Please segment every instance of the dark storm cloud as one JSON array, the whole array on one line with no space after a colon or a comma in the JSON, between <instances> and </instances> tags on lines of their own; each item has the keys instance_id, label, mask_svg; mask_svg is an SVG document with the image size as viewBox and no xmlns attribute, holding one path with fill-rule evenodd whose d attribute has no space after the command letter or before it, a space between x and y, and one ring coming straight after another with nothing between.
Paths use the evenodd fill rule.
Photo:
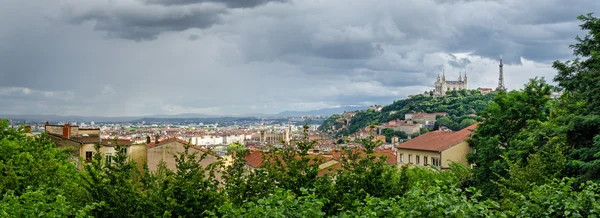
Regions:
<instances>
[{"instance_id":1,"label":"dark storm cloud","mask_svg":"<svg viewBox=\"0 0 600 218\"><path fill-rule=\"evenodd\" d=\"M70 22L79 24L88 21L93 21L95 30L107 32L110 36L139 41L140 40L152 40L156 39L158 35L164 32L179 31L183 31L192 28L206 28L221 22L220 15L226 12L226 8L213 5L198 5L187 7L171 7L138 5L124 6L116 6L109 4L102 4L93 8L81 10L74 5L63 9L63 16Z\"/></svg>"},{"instance_id":2,"label":"dark storm cloud","mask_svg":"<svg viewBox=\"0 0 600 218\"><path fill-rule=\"evenodd\" d=\"M144 1L151 4L170 5L185 5L203 3L209 2L216 3L221 3L225 5L230 8L249 8L254 7L265 4L271 2L285 2L288 0L146 0Z\"/></svg>"}]
</instances>

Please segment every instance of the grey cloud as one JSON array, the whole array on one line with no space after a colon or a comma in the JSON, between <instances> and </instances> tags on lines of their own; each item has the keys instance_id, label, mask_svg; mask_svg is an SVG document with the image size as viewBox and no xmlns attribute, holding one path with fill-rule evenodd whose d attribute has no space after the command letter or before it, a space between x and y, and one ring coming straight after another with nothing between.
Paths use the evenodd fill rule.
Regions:
<instances>
[{"instance_id":1,"label":"grey cloud","mask_svg":"<svg viewBox=\"0 0 600 218\"><path fill-rule=\"evenodd\" d=\"M194 41L199 39L201 37L195 34L191 34L188 38L189 40Z\"/></svg>"},{"instance_id":2,"label":"grey cloud","mask_svg":"<svg viewBox=\"0 0 600 218\"><path fill-rule=\"evenodd\" d=\"M227 7L234 8L249 8L254 7L265 4L271 2L284 2L288 0L146 0L144 1L151 4L170 5L185 5L203 3L209 2L225 4Z\"/></svg>"},{"instance_id":3,"label":"grey cloud","mask_svg":"<svg viewBox=\"0 0 600 218\"><path fill-rule=\"evenodd\" d=\"M471 65L471 61L466 58L462 58L458 59L455 57L453 57L453 59L448 60L448 64L456 68L466 68L470 63Z\"/></svg>"},{"instance_id":4,"label":"grey cloud","mask_svg":"<svg viewBox=\"0 0 600 218\"><path fill-rule=\"evenodd\" d=\"M378 55L382 53L383 51L380 45L374 45L367 43L331 43L318 47L313 50L314 54L325 58L336 59L363 59L373 57Z\"/></svg>"},{"instance_id":5,"label":"grey cloud","mask_svg":"<svg viewBox=\"0 0 600 218\"><path fill-rule=\"evenodd\" d=\"M220 15L227 12L226 8L221 6L210 4L205 4L189 6L177 6L169 7L138 4L123 6L109 3L103 4L89 8L77 5L81 3L74 3L62 9L62 17L72 23L79 24L84 22L93 21L95 30L106 32L110 36L139 41L142 40L155 40L162 32L182 31L194 28L207 28L213 25L221 22Z\"/></svg>"}]
</instances>

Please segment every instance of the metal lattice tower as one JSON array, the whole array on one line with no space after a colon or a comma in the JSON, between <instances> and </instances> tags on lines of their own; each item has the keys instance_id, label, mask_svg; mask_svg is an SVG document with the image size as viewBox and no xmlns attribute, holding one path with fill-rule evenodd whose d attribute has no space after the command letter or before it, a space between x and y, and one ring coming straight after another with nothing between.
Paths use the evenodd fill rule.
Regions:
<instances>
[{"instance_id":1,"label":"metal lattice tower","mask_svg":"<svg viewBox=\"0 0 600 218\"><path fill-rule=\"evenodd\" d=\"M503 66L502 57L501 55L499 67L499 71L498 88L497 86L496 90L506 90L506 89L504 85L503 70Z\"/></svg>"}]
</instances>

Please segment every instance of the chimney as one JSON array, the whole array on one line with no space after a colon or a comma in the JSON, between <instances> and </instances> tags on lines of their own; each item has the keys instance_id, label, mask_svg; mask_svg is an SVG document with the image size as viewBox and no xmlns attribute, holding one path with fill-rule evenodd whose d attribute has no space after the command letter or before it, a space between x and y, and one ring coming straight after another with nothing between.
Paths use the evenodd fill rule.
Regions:
<instances>
[{"instance_id":1,"label":"chimney","mask_svg":"<svg viewBox=\"0 0 600 218\"><path fill-rule=\"evenodd\" d=\"M45 123L45 127L46 126L50 125L48 121Z\"/></svg>"},{"instance_id":2,"label":"chimney","mask_svg":"<svg viewBox=\"0 0 600 218\"><path fill-rule=\"evenodd\" d=\"M159 142L160 135L157 134L155 137L155 144L158 144Z\"/></svg>"},{"instance_id":3,"label":"chimney","mask_svg":"<svg viewBox=\"0 0 600 218\"><path fill-rule=\"evenodd\" d=\"M151 137L148 135L146 138L146 144L150 144L151 142Z\"/></svg>"},{"instance_id":4,"label":"chimney","mask_svg":"<svg viewBox=\"0 0 600 218\"><path fill-rule=\"evenodd\" d=\"M71 127L69 123L68 123L64 125L63 130L63 137L68 138L70 138L71 128L69 127Z\"/></svg>"}]
</instances>

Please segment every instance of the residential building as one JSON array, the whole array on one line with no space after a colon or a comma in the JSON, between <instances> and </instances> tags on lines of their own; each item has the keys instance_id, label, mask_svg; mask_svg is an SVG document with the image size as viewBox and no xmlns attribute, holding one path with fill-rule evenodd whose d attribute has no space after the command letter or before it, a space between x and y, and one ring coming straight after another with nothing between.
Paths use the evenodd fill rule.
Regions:
<instances>
[{"instance_id":1,"label":"residential building","mask_svg":"<svg viewBox=\"0 0 600 218\"><path fill-rule=\"evenodd\" d=\"M432 166L443 169L449 168L451 162L461 163L467 165L467 155L471 150L467 142L477 125L477 123L456 132L441 131L429 132L400 144L395 146L397 150L396 153L399 166L407 164L419 166Z\"/></svg>"},{"instance_id":2,"label":"residential building","mask_svg":"<svg viewBox=\"0 0 600 218\"><path fill-rule=\"evenodd\" d=\"M494 91L493 90L492 88L478 88L478 89L482 95L485 95L490 93Z\"/></svg>"},{"instance_id":3,"label":"residential building","mask_svg":"<svg viewBox=\"0 0 600 218\"><path fill-rule=\"evenodd\" d=\"M112 158L116 153L115 145L119 144L124 146L128 157L137 164L140 171L145 161L145 149L143 145L132 145L131 140L104 139L100 138L100 129L94 128L80 128L79 126L67 124L61 125L52 125L47 122L45 126L45 131L57 147L72 147L71 159L76 165L78 169L83 169L83 165L80 160L80 157L85 162L91 162L96 151L96 145L99 145L99 151L107 161L111 162Z\"/></svg>"},{"instance_id":4,"label":"residential building","mask_svg":"<svg viewBox=\"0 0 600 218\"><path fill-rule=\"evenodd\" d=\"M407 124L401 124L394 128L393 129L397 131L401 131L407 134L408 135L410 135L421 132L420 131L420 126L417 124L411 124L405 123Z\"/></svg>"},{"instance_id":5,"label":"residential building","mask_svg":"<svg viewBox=\"0 0 600 218\"><path fill-rule=\"evenodd\" d=\"M168 139L153 142L146 145L147 151L147 161L148 167L150 171L156 171L160 163L163 162L165 163L167 168L176 172L177 168L177 164L175 156L185 151L185 146L190 146L189 152L194 154L195 157L199 160L201 159L202 155L207 154L205 158L200 161L201 166L206 167L211 164L215 163L219 161L220 157L212 152L206 149L190 144L187 142L177 138L173 137ZM220 178L220 175L217 177Z\"/></svg>"}]
</instances>

